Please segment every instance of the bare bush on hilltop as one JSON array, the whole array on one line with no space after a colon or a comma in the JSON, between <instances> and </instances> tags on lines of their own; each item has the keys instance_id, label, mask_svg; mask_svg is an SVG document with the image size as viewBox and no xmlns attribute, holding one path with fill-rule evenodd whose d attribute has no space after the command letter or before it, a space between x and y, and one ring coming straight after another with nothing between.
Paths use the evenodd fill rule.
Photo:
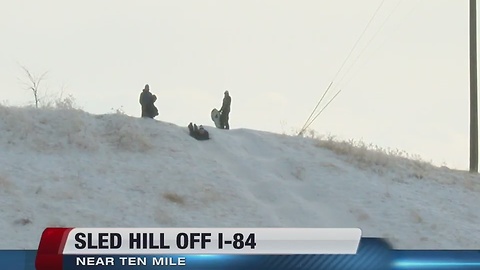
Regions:
<instances>
[{"instance_id":1,"label":"bare bush on hilltop","mask_svg":"<svg viewBox=\"0 0 480 270\"><path fill-rule=\"evenodd\" d=\"M112 108L111 109L112 113L115 114L122 115L126 115L125 111L124 110L123 106L120 106L120 107L116 109Z\"/></svg>"},{"instance_id":2,"label":"bare bush on hilltop","mask_svg":"<svg viewBox=\"0 0 480 270\"><path fill-rule=\"evenodd\" d=\"M81 109L78 105L75 98L71 95L64 97L64 85L61 89L60 93L55 95L47 94L46 89L41 96L40 89L40 84L41 86L46 78L47 71L43 73L39 76L34 75L27 67L21 66L26 78L22 80L20 80L27 89L32 91L34 99L35 108L61 109L63 110L76 109Z\"/></svg>"},{"instance_id":3,"label":"bare bush on hilltop","mask_svg":"<svg viewBox=\"0 0 480 270\"><path fill-rule=\"evenodd\" d=\"M81 107L78 105L76 100L73 95L68 95L67 97L63 97L61 94L58 98L51 99L44 102L41 106L41 108L53 109L68 110L81 110Z\"/></svg>"},{"instance_id":4,"label":"bare bush on hilltop","mask_svg":"<svg viewBox=\"0 0 480 270\"><path fill-rule=\"evenodd\" d=\"M38 76L34 75L27 67L23 66L21 66L21 67L25 74L26 78L23 82L27 89L32 91L34 97L35 107L38 108L40 103L40 99L39 94L40 85L43 81L44 80L47 73L48 72L44 72L42 75Z\"/></svg>"}]
</instances>

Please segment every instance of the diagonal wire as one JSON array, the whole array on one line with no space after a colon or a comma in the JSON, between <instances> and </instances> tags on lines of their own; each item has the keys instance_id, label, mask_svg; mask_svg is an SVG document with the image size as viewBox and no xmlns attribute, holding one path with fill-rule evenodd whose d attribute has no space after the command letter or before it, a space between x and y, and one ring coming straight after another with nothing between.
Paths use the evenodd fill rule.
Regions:
<instances>
[{"instance_id":1,"label":"diagonal wire","mask_svg":"<svg viewBox=\"0 0 480 270\"><path fill-rule=\"evenodd\" d=\"M393 14L396 11L403 0L399 0L396 6L392 10L383 22L381 26L374 34L370 39L357 57L356 57L354 61L350 66L345 73L341 78L339 81L339 84L343 81L345 77L358 60L363 54L366 49L375 38L381 30L383 30L384 27L386 23Z\"/></svg>"},{"instance_id":2,"label":"diagonal wire","mask_svg":"<svg viewBox=\"0 0 480 270\"><path fill-rule=\"evenodd\" d=\"M413 12L418 6L420 2L416 2L415 1L416 5L412 7L409 11L400 21L402 22L406 20ZM376 48L372 54L375 54L386 42L386 41L390 39L388 38L384 40L383 41L377 48ZM399 25L401 25L401 23L399 24L397 24L393 31L389 32L392 33L398 31ZM351 77L345 84L343 87L345 87L350 83L353 78ZM370 59L367 59L367 61L363 63L363 65L362 66L366 64Z\"/></svg>"},{"instance_id":3,"label":"diagonal wire","mask_svg":"<svg viewBox=\"0 0 480 270\"><path fill-rule=\"evenodd\" d=\"M347 56L342 64L340 68L335 75L333 80L334 82L336 78L353 52L363 36L366 32L371 23L378 13L378 12L383 5L385 1L386 0L382 0L371 18L364 29L362 33L357 40Z\"/></svg>"},{"instance_id":4,"label":"diagonal wire","mask_svg":"<svg viewBox=\"0 0 480 270\"><path fill-rule=\"evenodd\" d=\"M376 16L377 16L378 12L384 4L385 0L382 0L372 16L364 29L347 56L343 62L341 66L335 75L334 78L331 83L322 96L322 97L315 107L308 119L307 118L306 123L310 120L311 116L313 115L323 99L329 90L331 85L335 80L338 75L343 68L346 63L357 46L361 39ZM308 126L304 126L299 133L300 136L306 129L315 120L312 120ZM320 113L327 107L325 106L321 111ZM319 114L317 114L317 116L313 119L317 118ZM332 97L332 99L328 104L334 99ZM338 95L339 91L335 96Z\"/></svg>"},{"instance_id":5,"label":"diagonal wire","mask_svg":"<svg viewBox=\"0 0 480 270\"><path fill-rule=\"evenodd\" d=\"M329 85L325 92L324 93L321 98L318 102L308 118L302 127L300 134L304 131L305 127L306 126L308 122L314 114L320 104L330 88L333 83L333 80Z\"/></svg>"},{"instance_id":6,"label":"diagonal wire","mask_svg":"<svg viewBox=\"0 0 480 270\"><path fill-rule=\"evenodd\" d=\"M305 128L302 133L299 133L299 135L303 134L303 133L315 120L328 106L335 98L341 91L340 89L330 100L317 114Z\"/></svg>"}]
</instances>

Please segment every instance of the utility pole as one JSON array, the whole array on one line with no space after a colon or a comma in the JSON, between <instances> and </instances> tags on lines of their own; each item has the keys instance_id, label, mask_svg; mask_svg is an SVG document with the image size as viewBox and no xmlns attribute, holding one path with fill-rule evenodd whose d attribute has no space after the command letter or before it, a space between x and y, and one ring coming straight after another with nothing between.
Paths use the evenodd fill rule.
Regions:
<instances>
[{"instance_id":1,"label":"utility pole","mask_svg":"<svg viewBox=\"0 0 480 270\"><path fill-rule=\"evenodd\" d=\"M478 104L477 95L477 55L476 20L476 0L470 0L470 21L469 19L470 27L470 172L478 173L478 111L477 102Z\"/></svg>"}]
</instances>

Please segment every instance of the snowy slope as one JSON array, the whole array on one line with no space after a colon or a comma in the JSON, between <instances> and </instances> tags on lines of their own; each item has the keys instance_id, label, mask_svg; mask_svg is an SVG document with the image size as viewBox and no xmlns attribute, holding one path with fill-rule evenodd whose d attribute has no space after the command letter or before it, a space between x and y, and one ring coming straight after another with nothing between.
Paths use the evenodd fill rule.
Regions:
<instances>
[{"instance_id":1,"label":"snowy slope","mask_svg":"<svg viewBox=\"0 0 480 270\"><path fill-rule=\"evenodd\" d=\"M208 127L212 137L211 141L199 142L189 137L186 128L155 120L134 118L120 114L94 115L74 110L21 108L0 106L0 233L0 248L36 248L42 231L46 226L119 227L218 227L222 226L275 227L360 227L366 236L388 237L395 248L440 248L451 249L480 247L480 213L477 209L480 204L480 178L469 173L434 167L427 164L358 149L345 148L342 144L243 129L225 131Z\"/></svg>"}]
</instances>

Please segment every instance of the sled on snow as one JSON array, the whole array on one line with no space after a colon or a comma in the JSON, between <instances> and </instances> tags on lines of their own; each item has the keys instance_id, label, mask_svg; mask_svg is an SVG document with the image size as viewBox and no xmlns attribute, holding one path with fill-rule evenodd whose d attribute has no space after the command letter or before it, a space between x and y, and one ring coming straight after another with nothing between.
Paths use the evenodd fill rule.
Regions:
<instances>
[{"instance_id":1,"label":"sled on snow","mask_svg":"<svg viewBox=\"0 0 480 270\"><path fill-rule=\"evenodd\" d=\"M222 128L221 126L220 117L220 113L215 107L211 112L211 118L217 128Z\"/></svg>"}]
</instances>

